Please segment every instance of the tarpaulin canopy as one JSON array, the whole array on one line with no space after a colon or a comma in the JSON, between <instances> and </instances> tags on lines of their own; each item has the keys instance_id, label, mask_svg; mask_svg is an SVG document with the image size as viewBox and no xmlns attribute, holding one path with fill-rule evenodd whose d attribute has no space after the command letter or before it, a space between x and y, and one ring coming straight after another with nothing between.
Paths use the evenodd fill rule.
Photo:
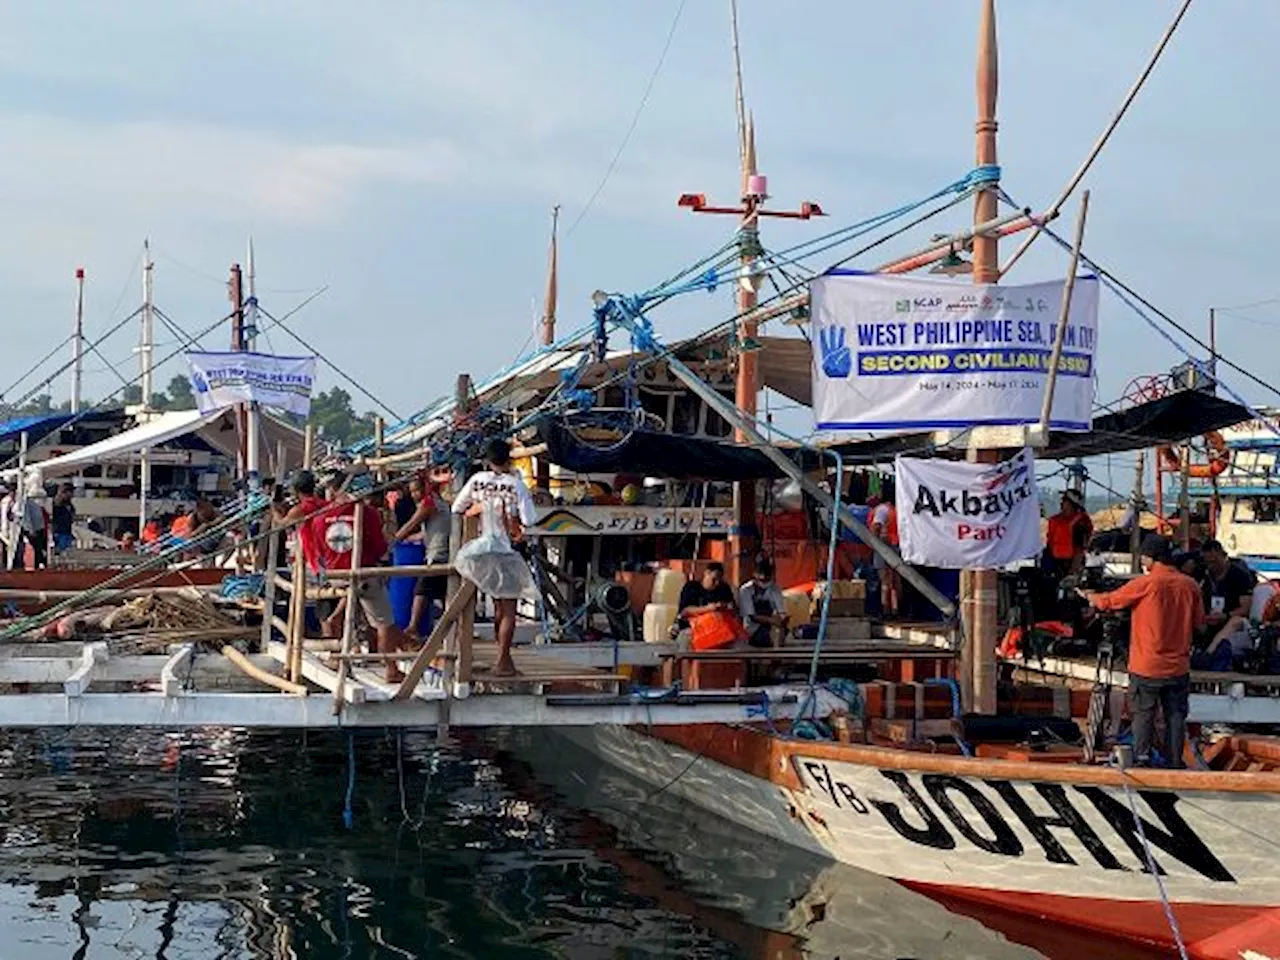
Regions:
<instances>
[{"instance_id":1,"label":"tarpaulin canopy","mask_svg":"<svg viewBox=\"0 0 1280 960\"><path fill-rule=\"evenodd\" d=\"M165 412L146 422L100 441L63 455L29 466L28 472L37 474L43 479L71 474L91 464L122 459L179 437L190 434L221 417L225 411L219 410L204 415L195 410Z\"/></svg>"},{"instance_id":2,"label":"tarpaulin canopy","mask_svg":"<svg viewBox=\"0 0 1280 960\"><path fill-rule=\"evenodd\" d=\"M781 472L758 450L721 441L638 430L619 442L602 447L580 441L562 422L548 422L539 427L540 440L547 444L547 459L563 468L580 473L623 473L674 479L751 479L781 477ZM1090 434L1052 432L1049 448L1037 451L1037 460L1052 460L1126 452L1185 440L1247 420L1252 416L1247 408L1209 394L1184 391L1095 418ZM961 447L937 448L933 434L928 431L832 445L849 464L889 463L897 455L960 457L965 453ZM805 450L800 461L807 470L819 466L818 453Z\"/></svg>"},{"instance_id":3,"label":"tarpaulin canopy","mask_svg":"<svg viewBox=\"0 0 1280 960\"><path fill-rule=\"evenodd\" d=\"M638 430L620 442L601 447L580 441L562 423L548 422L539 427L540 440L547 445L546 459L562 468L580 473L620 473L672 479L755 479L781 477L781 472L761 451L720 441Z\"/></svg>"}]
</instances>

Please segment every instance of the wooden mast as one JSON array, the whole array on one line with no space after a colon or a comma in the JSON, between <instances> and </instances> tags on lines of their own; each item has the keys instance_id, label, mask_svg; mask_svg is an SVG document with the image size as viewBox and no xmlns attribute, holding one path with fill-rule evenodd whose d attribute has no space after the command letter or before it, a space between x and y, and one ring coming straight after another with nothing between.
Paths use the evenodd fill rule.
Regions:
<instances>
[{"instance_id":1,"label":"wooden mast","mask_svg":"<svg viewBox=\"0 0 1280 960\"><path fill-rule=\"evenodd\" d=\"M555 333L558 292L557 280L558 264L557 234L559 205L555 205L552 211L552 224L549 251L548 272L543 311L539 332L539 341L542 346L549 346L555 342Z\"/></svg>"},{"instance_id":2,"label":"wooden mast","mask_svg":"<svg viewBox=\"0 0 1280 960\"><path fill-rule=\"evenodd\" d=\"M980 714L994 714L996 709L997 580L996 570L963 570L961 580L961 609L965 627L965 636L961 664L962 693L969 693L971 709ZM975 130L977 166L997 165L997 133L998 61L995 0L981 0L976 75L977 120ZM998 233L975 233L973 241L973 280L976 285L994 283L999 281ZM977 191L974 210L975 226L994 219L997 215L997 196L995 183ZM995 462L999 460L999 450L970 447L969 458L977 462Z\"/></svg>"},{"instance_id":3,"label":"wooden mast","mask_svg":"<svg viewBox=\"0 0 1280 960\"><path fill-rule=\"evenodd\" d=\"M736 0L731 0L731 20L735 78L735 98L739 139L742 208L738 241L741 272L737 289L737 345L735 392L735 406L753 421L757 413L758 380L757 361L754 351L743 348L757 335L758 323L751 315L757 306L757 293L751 277L752 265L760 249L758 208L765 198L751 186L757 172L753 118L746 112L739 45ZM754 539L749 533L755 527L755 481L734 483L734 519L730 537L727 576L736 588L755 567L751 555ZM735 433L736 443L748 443L750 438L739 428Z\"/></svg>"}]
</instances>

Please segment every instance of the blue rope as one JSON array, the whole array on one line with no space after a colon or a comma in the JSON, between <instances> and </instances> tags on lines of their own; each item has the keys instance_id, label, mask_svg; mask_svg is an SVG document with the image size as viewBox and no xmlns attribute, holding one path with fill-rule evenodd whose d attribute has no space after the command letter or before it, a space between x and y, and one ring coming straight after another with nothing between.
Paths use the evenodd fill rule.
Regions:
<instances>
[{"instance_id":1,"label":"blue rope","mask_svg":"<svg viewBox=\"0 0 1280 960\"><path fill-rule=\"evenodd\" d=\"M350 831L353 827L353 810L352 806L356 779L355 753L354 746L354 733L349 730L347 734L348 748L348 778L345 799L345 803L342 815L344 827Z\"/></svg>"}]
</instances>

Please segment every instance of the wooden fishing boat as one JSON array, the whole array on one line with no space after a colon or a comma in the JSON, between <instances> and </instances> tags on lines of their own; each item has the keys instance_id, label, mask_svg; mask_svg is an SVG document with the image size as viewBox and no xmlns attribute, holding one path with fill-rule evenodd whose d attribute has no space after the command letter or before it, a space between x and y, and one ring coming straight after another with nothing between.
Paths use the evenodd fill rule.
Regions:
<instances>
[{"instance_id":1,"label":"wooden fishing boat","mask_svg":"<svg viewBox=\"0 0 1280 960\"><path fill-rule=\"evenodd\" d=\"M1231 738L1218 747L1209 770L1129 770L1081 764L1079 751L1059 749L1039 752L978 744L972 757L848 743L812 742L786 738L756 725L628 727L602 726L559 731L626 771L742 826L850 865L892 878L920 892L996 907L1130 940L1171 947L1175 940L1162 898L1166 897L1190 956L1209 958L1280 956L1280 881L1273 868L1277 837L1267 814L1280 808L1280 744L1268 739Z\"/></svg>"}]
</instances>

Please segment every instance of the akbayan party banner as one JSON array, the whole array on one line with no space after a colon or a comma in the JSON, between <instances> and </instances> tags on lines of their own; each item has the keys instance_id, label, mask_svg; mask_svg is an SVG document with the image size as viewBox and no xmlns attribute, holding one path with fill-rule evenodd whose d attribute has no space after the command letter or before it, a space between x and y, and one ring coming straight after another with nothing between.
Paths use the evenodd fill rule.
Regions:
<instances>
[{"instance_id":1,"label":"akbayan party banner","mask_svg":"<svg viewBox=\"0 0 1280 960\"><path fill-rule=\"evenodd\" d=\"M901 457L896 458L896 504L901 554L907 562L942 568L977 569L996 568L1040 554L1040 509L1031 450L1025 449L1013 458L994 465Z\"/></svg>"},{"instance_id":2,"label":"akbayan party banner","mask_svg":"<svg viewBox=\"0 0 1280 960\"><path fill-rule=\"evenodd\" d=\"M915 429L962 429L977 425L1015 425L1039 422L1065 284L1065 280L1018 286L976 285L949 280L881 275L835 275L816 277L810 284L813 358L812 373L815 422L819 430L873 431ZM1095 276L1080 276L1076 280L1059 361L1051 419L1053 429L1072 431L1090 430L1093 402L1099 283Z\"/></svg>"},{"instance_id":3,"label":"akbayan party banner","mask_svg":"<svg viewBox=\"0 0 1280 960\"><path fill-rule=\"evenodd\" d=\"M209 413L236 403L256 402L302 416L308 416L314 379L315 357L285 357L245 352L188 352L187 356L192 384L200 413Z\"/></svg>"}]
</instances>

